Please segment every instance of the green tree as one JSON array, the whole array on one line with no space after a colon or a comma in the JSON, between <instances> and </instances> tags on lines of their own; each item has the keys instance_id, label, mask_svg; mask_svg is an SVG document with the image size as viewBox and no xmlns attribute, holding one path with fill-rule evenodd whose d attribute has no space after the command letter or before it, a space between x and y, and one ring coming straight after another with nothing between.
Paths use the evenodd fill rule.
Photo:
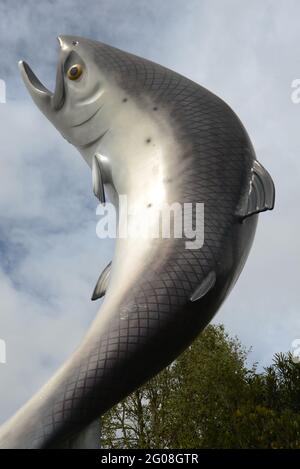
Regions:
<instances>
[{"instance_id":1,"label":"green tree","mask_svg":"<svg viewBox=\"0 0 300 469\"><path fill-rule=\"evenodd\" d=\"M209 326L197 340L174 362L162 372L108 412L102 419L102 447L107 448L300 448L300 366L294 363L290 354L279 354L275 355L273 364L262 373L258 373L256 367L248 368L247 363L247 352L237 338L230 337L225 331L223 326Z\"/></svg>"},{"instance_id":2,"label":"green tree","mask_svg":"<svg viewBox=\"0 0 300 469\"><path fill-rule=\"evenodd\" d=\"M300 365L294 362L291 353L281 354L275 354L272 365L267 367L262 374L250 373L246 389L246 393L240 401L240 404L234 416L234 423L237 433L241 434L240 441L240 447L277 449L281 448L300 449Z\"/></svg>"}]
</instances>

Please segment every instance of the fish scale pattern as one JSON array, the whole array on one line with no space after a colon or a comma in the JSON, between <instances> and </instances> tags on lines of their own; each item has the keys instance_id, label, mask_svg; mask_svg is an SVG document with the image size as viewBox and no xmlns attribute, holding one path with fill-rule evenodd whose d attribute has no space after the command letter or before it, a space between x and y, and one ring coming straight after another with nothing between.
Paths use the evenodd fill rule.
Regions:
<instances>
[{"instance_id":1,"label":"fish scale pattern","mask_svg":"<svg viewBox=\"0 0 300 469\"><path fill-rule=\"evenodd\" d=\"M164 341L173 340L174 356L188 343L190 330L180 330L191 294L205 277L216 265L234 220L235 210L249 177L253 156L249 158L249 143L248 138L239 120L225 103L200 86L173 72L150 62L109 48L98 48L99 60L116 78L119 84L129 96L151 98L151 103L168 110L181 143L186 142L187 151L181 156L189 162L181 176L183 203L205 202L205 243L201 250L184 250L183 240L174 241L167 261L160 269L146 272L132 291L122 303L106 332L93 344L87 357L83 357L78 370L77 380L72 376L65 382L65 390L54 407L58 413L47 414L46 419L52 419L52 425L56 425L55 415L59 424L64 421L69 421L69 427L78 429L105 411L158 370L149 360L150 354L154 362L155 349L159 348L160 368L169 362L170 356L165 350ZM174 324L180 338L174 337Z\"/></svg>"},{"instance_id":2,"label":"fish scale pattern","mask_svg":"<svg viewBox=\"0 0 300 469\"><path fill-rule=\"evenodd\" d=\"M180 176L182 203L203 202L205 206L204 244L201 250L184 249L184 240L173 240L170 246L166 244L167 255L164 263L155 262L145 271L136 285L121 302L116 313L100 336L94 338L85 349L85 353L69 368L52 400L41 406L39 423L33 422L32 428L27 428L32 447L42 447L55 446L83 428L174 359L191 341L210 319L200 301L199 305L190 304L189 297L211 270L219 271L224 248L230 238L235 222L235 210L248 185L254 155L247 135L242 125L231 109L220 99L202 87L172 71L153 63L107 46L99 45L96 54L98 63L109 72L123 89L126 96L145 100L145 105L167 110L182 150L183 170Z\"/></svg>"}]
</instances>

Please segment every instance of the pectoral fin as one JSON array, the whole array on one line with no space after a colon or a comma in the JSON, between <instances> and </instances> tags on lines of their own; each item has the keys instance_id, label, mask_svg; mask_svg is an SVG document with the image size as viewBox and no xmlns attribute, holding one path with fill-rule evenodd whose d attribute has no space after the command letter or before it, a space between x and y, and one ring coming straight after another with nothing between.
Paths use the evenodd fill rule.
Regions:
<instances>
[{"instance_id":1,"label":"pectoral fin","mask_svg":"<svg viewBox=\"0 0 300 469\"><path fill-rule=\"evenodd\" d=\"M212 270L204 279L201 284L197 287L190 297L190 302L194 302L205 296L213 287L215 283L216 279L216 273Z\"/></svg>"},{"instance_id":2,"label":"pectoral fin","mask_svg":"<svg viewBox=\"0 0 300 469\"><path fill-rule=\"evenodd\" d=\"M111 261L105 268L101 274L98 280L92 295L91 300L93 301L98 299L104 296L107 289L110 277L111 267Z\"/></svg>"},{"instance_id":3,"label":"pectoral fin","mask_svg":"<svg viewBox=\"0 0 300 469\"><path fill-rule=\"evenodd\" d=\"M267 171L259 162L255 160L252 171L252 177L249 194L243 201L237 212L238 216L243 220L248 217L255 214L268 210L272 210L274 208L275 196L275 189L273 181L270 175Z\"/></svg>"},{"instance_id":4,"label":"pectoral fin","mask_svg":"<svg viewBox=\"0 0 300 469\"><path fill-rule=\"evenodd\" d=\"M101 172L101 162L97 154L96 153L93 157L92 166L92 175L93 191L95 195L99 200L101 203L105 203L105 195L103 182L103 178Z\"/></svg>"}]
</instances>

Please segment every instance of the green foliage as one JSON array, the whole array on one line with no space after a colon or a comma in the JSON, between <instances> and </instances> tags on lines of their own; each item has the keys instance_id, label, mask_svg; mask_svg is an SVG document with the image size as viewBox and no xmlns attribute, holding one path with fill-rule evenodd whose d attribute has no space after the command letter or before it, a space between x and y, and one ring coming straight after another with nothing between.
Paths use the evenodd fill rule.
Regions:
<instances>
[{"instance_id":1,"label":"green foliage","mask_svg":"<svg viewBox=\"0 0 300 469\"><path fill-rule=\"evenodd\" d=\"M174 362L162 372L115 407L102 418L102 447L107 448L300 448L300 366L294 363L290 354L276 354L272 365L265 369L263 373L258 373L255 366L249 369L246 363L248 353L236 338L230 338L222 326L209 326L199 338Z\"/></svg>"}]
</instances>

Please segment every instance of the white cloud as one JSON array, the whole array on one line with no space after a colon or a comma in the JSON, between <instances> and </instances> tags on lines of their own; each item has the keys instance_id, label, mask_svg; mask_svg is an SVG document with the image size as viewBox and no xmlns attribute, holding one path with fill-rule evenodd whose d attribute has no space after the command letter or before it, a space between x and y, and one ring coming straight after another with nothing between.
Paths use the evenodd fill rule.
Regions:
<instances>
[{"instance_id":1,"label":"white cloud","mask_svg":"<svg viewBox=\"0 0 300 469\"><path fill-rule=\"evenodd\" d=\"M99 306L91 303L89 299L99 274L111 258L112 244L96 237L95 227L97 220L95 213L96 201L92 195L90 170L73 148L65 142L32 105L14 101L0 108L2 126L0 140L5 151L0 160L1 185L0 192L0 256L1 260L0 281L1 312L0 317L0 337L7 343L7 363L0 366L0 417L4 420L45 382L78 344Z\"/></svg>"}]
</instances>

